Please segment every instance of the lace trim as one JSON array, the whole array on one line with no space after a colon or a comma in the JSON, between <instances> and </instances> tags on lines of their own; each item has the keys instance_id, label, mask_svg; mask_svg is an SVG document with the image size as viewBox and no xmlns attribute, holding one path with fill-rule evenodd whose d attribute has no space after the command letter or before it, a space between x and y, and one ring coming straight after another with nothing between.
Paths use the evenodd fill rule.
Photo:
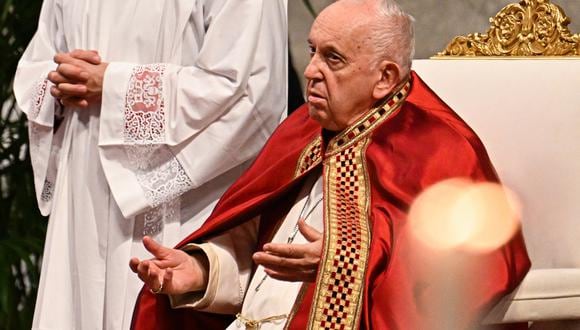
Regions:
<instances>
[{"instance_id":1,"label":"lace trim","mask_svg":"<svg viewBox=\"0 0 580 330\"><path fill-rule=\"evenodd\" d=\"M138 181L145 193L145 195L152 207L156 207L164 203L170 202L192 188L193 184L179 162L172 153L167 146L159 145L138 145L134 146L127 146L126 149L132 167L136 175Z\"/></svg>"},{"instance_id":2,"label":"lace trim","mask_svg":"<svg viewBox=\"0 0 580 330\"><path fill-rule=\"evenodd\" d=\"M36 123L33 121L28 121L29 141L29 150L31 161L31 165L37 174L39 170L45 172L45 175L42 179L35 176L35 188L40 190L39 202L49 203L53 198L57 173L57 167L60 151L61 135L53 135L53 129ZM44 180L41 187L36 185L37 179ZM45 155L47 149L50 149L48 155Z\"/></svg>"},{"instance_id":3,"label":"lace trim","mask_svg":"<svg viewBox=\"0 0 580 330\"><path fill-rule=\"evenodd\" d=\"M126 145L125 149L132 169L152 209L144 213L143 235L154 236L162 232L164 224L174 221L180 217L180 202L179 197L193 187L193 183L169 147L163 144L165 140L165 105L163 95L163 77L166 66L162 64L153 64L134 67L126 96L124 119L124 138Z\"/></svg>"},{"instance_id":4,"label":"lace trim","mask_svg":"<svg viewBox=\"0 0 580 330\"><path fill-rule=\"evenodd\" d=\"M163 142L165 134L165 106L163 96L163 88L162 79L166 66L161 64L136 66L133 70L126 96L124 119L124 137L126 142L143 143L156 143Z\"/></svg>"},{"instance_id":5,"label":"lace trim","mask_svg":"<svg viewBox=\"0 0 580 330\"><path fill-rule=\"evenodd\" d=\"M28 121L29 129L29 145L31 158L31 162L32 166L35 170L42 165L41 162L46 161L38 156L41 154L41 142L42 136L41 127L37 124L32 121ZM53 196L54 186L53 182L45 178L40 196L40 201L45 202L50 202ZM50 165L50 156L48 161ZM52 155L52 151L50 155Z\"/></svg>"},{"instance_id":6,"label":"lace trim","mask_svg":"<svg viewBox=\"0 0 580 330\"><path fill-rule=\"evenodd\" d=\"M43 189L41 195L41 201L45 202L49 202L52 200L54 191L54 186L53 182L49 181L50 180L45 180L43 187Z\"/></svg>"},{"instance_id":7,"label":"lace trim","mask_svg":"<svg viewBox=\"0 0 580 330\"><path fill-rule=\"evenodd\" d=\"M162 233L165 223L171 223L169 222L179 221L180 215L180 199L176 199L172 201L161 205L152 209L144 214L143 227L142 232L143 236L149 236L156 239L158 235Z\"/></svg>"},{"instance_id":8,"label":"lace trim","mask_svg":"<svg viewBox=\"0 0 580 330\"><path fill-rule=\"evenodd\" d=\"M41 147L40 145L41 133L38 125L33 122L29 121L28 123L29 131L29 145L31 157L31 162L34 169L39 165L39 161L36 156L40 151Z\"/></svg>"},{"instance_id":9,"label":"lace trim","mask_svg":"<svg viewBox=\"0 0 580 330\"><path fill-rule=\"evenodd\" d=\"M32 97L33 103L33 107L28 115L30 119L36 119L41 111L45 96L46 96L46 92L48 84L48 80L44 79L37 82L34 88Z\"/></svg>"}]
</instances>

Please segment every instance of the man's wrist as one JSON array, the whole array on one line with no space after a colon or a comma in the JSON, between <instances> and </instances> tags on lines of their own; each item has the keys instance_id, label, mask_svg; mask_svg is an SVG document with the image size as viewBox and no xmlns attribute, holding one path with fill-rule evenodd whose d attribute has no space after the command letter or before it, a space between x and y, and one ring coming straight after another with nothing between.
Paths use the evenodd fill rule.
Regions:
<instances>
[{"instance_id":1,"label":"man's wrist","mask_svg":"<svg viewBox=\"0 0 580 330\"><path fill-rule=\"evenodd\" d=\"M210 265L209 260L207 256L203 250L196 250L188 252L190 256L190 261L192 262L193 268L197 273L194 277L196 279L193 284L191 289L192 292L196 292L205 291L207 287L209 279L209 269Z\"/></svg>"}]
</instances>

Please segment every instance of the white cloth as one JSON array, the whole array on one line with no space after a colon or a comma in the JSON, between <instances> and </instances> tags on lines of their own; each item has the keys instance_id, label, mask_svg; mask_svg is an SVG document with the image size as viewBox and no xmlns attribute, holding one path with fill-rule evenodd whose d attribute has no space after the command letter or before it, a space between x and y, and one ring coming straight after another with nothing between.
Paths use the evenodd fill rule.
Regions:
<instances>
[{"instance_id":1,"label":"white cloth","mask_svg":"<svg viewBox=\"0 0 580 330\"><path fill-rule=\"evenodd\" d=\"M18 103L29 119L30 145L38 202L42 213L50 217L33 329L120 329L129 327L135 299L141 284L128 268L129 257L149 257L139 242L145 233L166 245L173 245L202 224L223 192L261 148L286 109L286 0L44 0L38 30L19 64L13 87ZM56 52L95 48L109 65L105 74L102 105L84 109L64 109L64 120L56 130L54 119L56 103L49 93L50 83L44 78L57 66L51 61Z\"/></svg>"},{"instance_id":2,"label":"white cloth","mask_svg":"<svg viewBox=\"0 0 580 330\"><path fill-rule=\"evenodd\" d=\"M174 308L194 308L205 312L235 314L239 312L244 318L252 320L262 320L270 317L290 314L303 283L299 282L284 282L266 276L262 266L258 266L254 274L250 276L253 265L252 254L256 249L257 233L259 222L259 217L251 221L205 243L197 245L191 244L184 249L202 249L209 259L209 279L207 288L203 295L189 294L178 296L171 296L171 303ZM287 243L289 237L294 236L293 244L302 244L308 242L299 231L295 231L299 217L304 217L309 225L322 233L323 229L322 177L312 177L303 187L294 205L284 219L271 242L278 243ZM259 329L266 330L284 329L287 319L263 323ZM235 320L227 329L245 329L243 323Z\"/></svg>"}]
</instances>

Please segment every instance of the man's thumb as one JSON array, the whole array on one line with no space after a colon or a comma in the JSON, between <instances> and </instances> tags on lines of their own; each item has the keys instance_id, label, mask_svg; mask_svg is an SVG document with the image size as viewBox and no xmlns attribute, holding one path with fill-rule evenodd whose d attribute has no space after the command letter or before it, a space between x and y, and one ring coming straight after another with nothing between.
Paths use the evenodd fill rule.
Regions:
<instances>
[{"instance_id":1,"label":"man's thumb","mask_svg":"<svg viewBox=\"0 0 580 330\"><path fill-rule=\"evenodd\" d=\"M307 224L306 223L305 221L301 219L298 223L298 226L301 233L307 240L307 241L312 242L318 240L322 238L322 233L318 232L315 228Z\"/></svg>"},{"instance_id":2,"label":"man's thumb","mask_svg":"<svg viewBox=\"0 0 580 330\"><path fill-rule=\"evenodd\" d=\"M167 255L167 250L169 249L165 247L158 243L154 240L148 236L144 236L146 237L143 237L143 244L144 246L155 258L160 259Z\"/></svg>"}]
</instances>

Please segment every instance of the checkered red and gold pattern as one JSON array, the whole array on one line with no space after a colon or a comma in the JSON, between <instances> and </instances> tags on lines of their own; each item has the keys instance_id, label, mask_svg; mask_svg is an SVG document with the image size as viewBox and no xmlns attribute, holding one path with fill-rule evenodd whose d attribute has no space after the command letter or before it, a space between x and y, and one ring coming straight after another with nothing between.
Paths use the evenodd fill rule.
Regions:
<instances>
[{"instance_id":1,"label":"checkered red and gold pattern","mask_svg":"<svg viewBox=\"0 0 580 330\"><path fill-rule=\"evenodd\" d=\"M331 219L325 223L326 238L324 252L311 314L309 328L326 329L351 329L357 327L360 314L361 304L370 238L370 234L368 222L368 185L364 163L364 155L369 138L353 144L349 147L325 160L325 178L328 197L325 212L325 219Z\"/></svg>"},{"instance_id":2,"label":"checkered red and gold pattern","mask_svg":"<svg viewBox=\"0 0 580 330\"><path fill-rule=\"evenodd\" d=\"M321 152L321 141L317 139L307 147L301 157L297 171L304 171L314 166L323 158L323 169L325 193L324 200L325 238L321 263L309 318L308 329L353 329L359 326L361 314L364 284L371 238L369 220L370 190L365 158L367 146L371 141L370 133L393 114L403 103L410 89L410 82L403 84L397 93L383 104L369 112L330 141L323 157L316 155Z\"/></svg>"},{"instance_id":3,"label":"checkered red and gold pattern","mask_svg":"<svg viewBox=\"0 0 580 330\"><path fill-rule=\"evenodd\" d=\"M353 143L370 133L400 107L405 100L410 90L411 86L410 82L406 82L392 97L385 101L382 105L371 110L330 141L329 145L327 149L327 153L335 153L347 148Z\"/></svg>"},{"instance_id":4,"label":"checkered red and gold pattern","mask_svg":"<svg viewBox=\"0 0 580 330\"><path fill-rule=\"evenodd\" d=\"M313 167L317 166L321 162L322 158L322 140L321 136L317 136L315 139L306 146L299 157L295 173L295 177L299 176L304 173L308 171Z\"/></svg>"}]
</instances>

